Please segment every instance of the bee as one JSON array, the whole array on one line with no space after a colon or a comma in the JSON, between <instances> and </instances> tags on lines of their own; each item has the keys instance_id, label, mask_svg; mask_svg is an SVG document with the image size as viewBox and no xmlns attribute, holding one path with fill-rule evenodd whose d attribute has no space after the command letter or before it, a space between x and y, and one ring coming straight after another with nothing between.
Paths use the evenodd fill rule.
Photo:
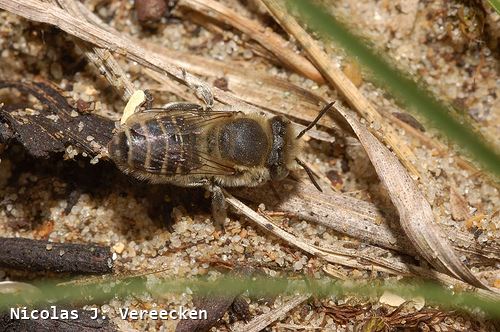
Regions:
<instances>
[{"instance_id":1,"label":"bee","mask_svg":"<svg viewBox=\"0 0 500 332\"><path fill-rule=\"evenodd\" d=\"M123 120L108 145L108 154L121 171L140 180L146 180L152 183L167 183L184 187L204 187L210 191L212 196L212 216L217 225L222 227L226 217L226 207L222 187L258 186L268 181L278 181L287 177L290 171L302 166L316 187L321 190L308 167L299 158L301 148L300 139L304 133L315 125L320 118L334 103L327 105L313 122L299 133L290 120L281 115L269 116L260 113L250 114L235 111L207 109L197 104L182 102L169 103L164 108L141 108Z\"/></svg>"}]
</instances>

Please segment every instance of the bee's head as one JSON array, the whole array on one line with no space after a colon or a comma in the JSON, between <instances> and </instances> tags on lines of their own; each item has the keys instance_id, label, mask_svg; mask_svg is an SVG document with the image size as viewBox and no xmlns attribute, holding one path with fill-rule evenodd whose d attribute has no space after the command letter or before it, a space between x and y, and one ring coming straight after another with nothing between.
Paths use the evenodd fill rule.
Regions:
<instances>
[{"instance_id":1,"label":"bee's head","mask_svg":"<svg viewBox=\"0 0 500 332\"><path fill-rule=\"evenodd\" d=\"M272 135L272 140L271 149L268 157L267 164L270 174L271 180L281 180L288 176L290 170L294 168L295 161L294 161L298 152L298 144L293 126L290 120L283 116L276 116L270 119L270 123Z\"/></svg>"},{"instance_id":2,"label":"bee's head","mask_svg":"<svg viewBox=\"0 0 500 332\"><path fill-rule=\"evenodd\" d=\"M270 174L272 180L279 180L283 179L288 175L290 170L294 168L297 164L305 170L312 182L319 191L322 191L320 187L315 180L311 171L307 165L298 158L299 142L297 142L307 131L311 129L328 110L332 107L334 103L330 103L325 106L314 120L303 130L297 135L295 135L291 122L286 118L282 116L276 116L271 118L272 140L272 145L267 164Z\"/></svg>"}]
</instances>

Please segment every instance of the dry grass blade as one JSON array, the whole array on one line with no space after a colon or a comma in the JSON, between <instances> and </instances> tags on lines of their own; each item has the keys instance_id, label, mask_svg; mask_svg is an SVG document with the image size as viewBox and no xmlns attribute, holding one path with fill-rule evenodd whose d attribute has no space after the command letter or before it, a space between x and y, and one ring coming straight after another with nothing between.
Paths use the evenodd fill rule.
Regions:
<instances>
[{"instance_id":1,"label":"dry grass blade","mask_svg":"<svg viewBox=\"0 0 500 332\"><path fill-rule=\"evenodd\" d=\"M236 330L238 332L257 332L262 330L276 321L282 319L288 312L292 310L303 302L309 298L309 295L298 295L293 298L287 302L275 309L267 313L261 315L254 318L244 326Z\"/></svg>"},{"instance_id":2,"label":"dry grass blade","mask_svg":"<svg viewBox=\"0 0 500 332\"><path fill-rule=\"evenodd\" d=\"M271 187L265 186L258 189L252 188L245 188L232 192L238 197L257 204L264 203L267 210L278 211L312 222L318 223L335 231L374 245L411 255L416 251L408 241L404 232L398 227L393 227L389 225L397 225L398 221L382 213L376 204L366 202L350 196L333 192L325 192L321 193L308 181L297 182L288 179L274 185L276 190L280 193L280 198L275 195ZM442 228L453 241L454 249L464 252L469 262L482 265L493 265L500 262L500 248L499 243L493 241L487 246L480 245L474 238L472 234L460 231L450 227Z\"/></svg>"},{"instance_id":3,"label":"dry grass blade","mask_svg":"<svg viewBox=\"0 0 500 332\"><path fill-rule=\"evenodd\" d=\"M286 115L293 120L297 119L306 122L312 121L314 114L318 108L307 97L301 97L297 95L287 100L280 99L280 95L284 94L284 87L281 87L278 79L276 84L268 83L264 80L259 83L252 81L245 81L244 76L237 74L226 74L226 78L231 82L231 91L235 92L242 100L262 109L269 110L276 113ZM167 91L176 95L182 99L188 101L196 102L191 94L182 89L180 85L170 80L163 75L155 71L146 68L145 73L153 79L162 85L160 89L156 88L152 90L161 91ZM197 69L192 67L201 64L207 64L207 68L213 68L218 65L216 61L211 61L198 57L200 61L187 62L181 67L188 68L193 72L198 74L216 77L216 72L209 70L203 70L204 74L197 71ZM307 132L308 136L321 141L332 143L335 141L335 137L326 132L318 130L312 129ZM330 121L322 121L324 125L340 134L339 129L334 122ZM172 57L173 63L178 62L177 59L182 59L190 61L188 54L178 57ZM304 91L293 84L286 84L292 91L296 89ZM296 123L298 130L302 130L306 126ZM293 111L300 107L302 112L297 114ZM234 109L244 112L247 111L236 106ZM257 85L260 86L255 89L251 88ZM267 97L263 97L266 93Z\"/></svg>"},{"instance_id":4,"label":"dry grass blade","mask_svg":"<svg viewBox=\"0 0 500 332\"><path fill-rule=\"evenodd\" d=\"M418 276L436 280L442 283L453 287L457 286L461 288L470 288L478 293L479 296L496 301L500 299L500 295L489 290L472 287L468 284L456 278L440 272L405 263L397 257L393 257L389 251L371 246L366 246L365 250L350 249L343 245L345 241L338 241L337 245L325 245L319 246L306 239L301 239L272 223L234 197L225 191L226 202L258 225L289 244L295 246L308 253L321 258L330 263L337 264L358 269L371 270L378 271L395 275L414 276ZM328 273L328 268L324 271Z\"/></svg>"},{"instance_id":5,"label":"dry grass blade","mask_svg":"<svg viewBox=\"0 0 500 332\"><path fill-rule=\"evenodd\" d=\"M370 257L371 265L368 265L358 262L358 257L347 250L343 250L339 248L329 248L326 250L307 241L309 240L301 239L281 228L275 225L227 192L225 192L226 202L248 218L255 222L259 226L290 244L295 246L315 256L322 258L328 262L361 269L372 269L383 272L393 274L401 274L400 270L394 268L389 264L382 260L379 260L375 257Z\"/></svg>"},{"instance_id":6,"label":"dry grass blade","mask_svg":"<svg viewBox=\"0 0 500 332\"><path fill-rule=\"evenodd\" d=\"M339 90L353 108L360 114L371 124L376 124L382 126L380 133L375 130L371 131L390 146L407 169L415 176L420 176L418 172L411 162L415 160L415 156L411 150L401 142L396 131L390 126L386 125L382 117L373 106L360 92L356 87L345 75L342 71L333 64L329 56L322 50L318 44L298 23L282 6L277 0L262 0L274 17L289 34L296 38L297 42L302 46L311 60L323 74L330 84Z\"/></svg>"},{"instance_id":7,"label":"dry grass blade","mask_svg":"<svg viewBox=\"0 0 500 332\"><path fill-rule=\"evenodd\" d=\"M323 83L324 80L321 74L307 59L296 53L290 47L290 43L285 40L280 36L258 22L247 18L241 15L219 2L211 0L179 0L178 6L184 7L228 24L240 31L246 34L251 38L259 43L276 57L286 66L306 77L318 83Z\"/></svg>"},{"instance_id":8,"label":"dry grass blade","mask_svg":"<svg viewBox=\"0 0 500 332\"><path fill-rule=\"evenodd\" d=\"M396 157L350 114L344 109L338 106L334 106L339 113L344 117L356 134L367 153L378 175L388 190L391 200L399 212L401 226L418 253L439 270L448 273L473 285L486 289L490 289L473 275L471 271L465 266L456 254L442 232L434 222L434 216L430 205Z\"/></svg>"}]
</instances>

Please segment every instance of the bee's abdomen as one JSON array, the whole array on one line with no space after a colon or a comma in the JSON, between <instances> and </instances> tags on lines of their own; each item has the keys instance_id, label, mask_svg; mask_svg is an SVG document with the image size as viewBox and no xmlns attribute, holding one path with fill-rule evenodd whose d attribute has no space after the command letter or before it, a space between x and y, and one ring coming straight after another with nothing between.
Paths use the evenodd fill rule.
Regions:
<instances>
[{"instance_id":1,"label":"bee's abdomen","mask_svg":"<svg viewBox=\"0 0 500 332\"><path fill-rule=\"evenodd\" d=\"M107 147L111 158L118 164L131 170L140 171L149 173L169 176L179 174L187 174L198 162L195 151L196 139L195 135L183 134L179 127L182 123L152 119L145 121L141 121L124 128L115 135Z\"/></svg>"}]
</instances>

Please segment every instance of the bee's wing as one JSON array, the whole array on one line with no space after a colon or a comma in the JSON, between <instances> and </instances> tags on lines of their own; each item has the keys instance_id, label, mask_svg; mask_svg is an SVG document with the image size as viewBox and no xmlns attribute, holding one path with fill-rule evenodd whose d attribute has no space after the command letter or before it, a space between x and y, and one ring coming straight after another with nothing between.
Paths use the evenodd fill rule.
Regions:
<instances>
[{"instance_id":1,"label":"bee's wing","mask_svg":"<svg viewBox=\"0 0 500 332\"><path fill-rule=\"evenodd\" d=\"M152 153L150 165L168 164L166 167L168 171L166 175L205 175L209 176L226 175L233 175L236 171L231 163L217 158L200 149L201 144L206 144L200 141L205 128L222 119L234 116L235 112L227 111L206 111L199 109L189 110L175 110L153 109L132 115L124 125L149 140L158 139L161 134L161 139L168 141L168 160L165 160L167 153ZM156 166L144 170L154 173L159 170ZM152 125L151 121L155 122L160 126ZM136 125L141 123L146 125Z\"/></svg>"}]
</instances>

